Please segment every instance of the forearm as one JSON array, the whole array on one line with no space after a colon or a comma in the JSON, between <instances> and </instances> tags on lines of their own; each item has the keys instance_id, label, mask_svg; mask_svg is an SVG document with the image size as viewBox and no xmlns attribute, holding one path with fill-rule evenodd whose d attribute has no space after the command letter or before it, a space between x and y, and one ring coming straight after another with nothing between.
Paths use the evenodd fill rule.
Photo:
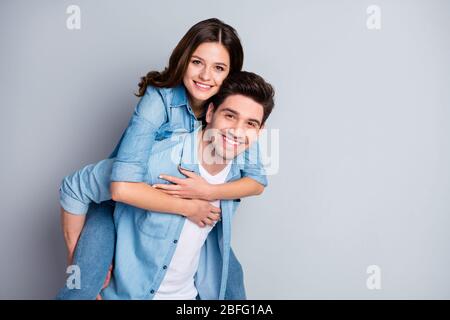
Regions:
<instances>
[{"instance_id":1,"label":"forearm","mask_svg":"<svg viewBox=\"0 0 450 320\"><path fill-rule=\"evenodd\" d=\"M218 199L223 200L230 200L237 199L250 196L260 195L264 190L264 186L251 178L245 177L238 180L222 184L212 185L211 186L210 194L208 198L212 200Z\"/></svg>"},{"instance_id":2,"label":"forearm","mask_svg":"<svg viewBox=\"0 0 450 320\"><path fill-rule=\"evenodd\" d=\"M160 191L145 183L137 182L111 182L111 192L113 200L125 203L146 210L175 214L186 215L186 210L189 200L179 198L168 195L161 191Z\"/></svg>"},{"instance_id":3,"label":"forearm","mask_svg":"<svg viewBox=\"0 0 450 320\"><path fill-rule=\"evenodd\" d=\"M68 261L70 265L72 258L72 256L85 223L86 215L76 215L66 211L61 207L61 223L65 242L68 252Z\"/></svg>"}]
</instances>

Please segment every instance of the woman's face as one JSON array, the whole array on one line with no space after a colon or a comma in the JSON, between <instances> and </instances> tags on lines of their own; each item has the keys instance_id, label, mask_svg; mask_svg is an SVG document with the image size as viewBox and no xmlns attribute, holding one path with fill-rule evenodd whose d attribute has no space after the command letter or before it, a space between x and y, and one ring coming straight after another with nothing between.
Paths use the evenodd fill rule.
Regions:
<instances>
[{"instance_id":1,"label":"woman's face","mask_svg":"<svg viewBox=\"0 0 450 320\"><path fill-rule=\"evenodd\" d=\"M191 56L188 66L183 78L183 82L188 92L191 102L196 105L201 104L217 93L222 83L229 73L230 63L230 57L226 48L221 44L217 42L206 42L198 46Z\"/></svg>"}]
</instances>

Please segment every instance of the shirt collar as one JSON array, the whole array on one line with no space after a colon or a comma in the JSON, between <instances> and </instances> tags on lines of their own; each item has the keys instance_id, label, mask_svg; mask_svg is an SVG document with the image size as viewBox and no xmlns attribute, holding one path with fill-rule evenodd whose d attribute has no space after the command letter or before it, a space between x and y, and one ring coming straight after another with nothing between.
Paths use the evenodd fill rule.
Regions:
<instances>
[{"instance_id":1,"label":"shirt collar","mask_svg":"<svg viewBox=\"0 0 450 320\"><path fill-rule=\"evenodd\" d=\"M188 104L188 100L186 92L186 90L183 84L179 84L172 89L173 93L170 107L174 107L187 106Z\"/></svg>"}]
</instances>

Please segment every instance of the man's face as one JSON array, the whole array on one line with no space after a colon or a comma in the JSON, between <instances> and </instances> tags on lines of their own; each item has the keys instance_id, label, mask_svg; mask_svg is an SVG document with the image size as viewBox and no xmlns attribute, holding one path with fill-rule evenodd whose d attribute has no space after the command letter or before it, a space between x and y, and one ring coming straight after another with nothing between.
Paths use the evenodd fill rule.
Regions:
<instances>
[{"instance_id":1,"label":"man's face","mask_svg":"<svg viewBox=\"0 0 450 320\"><path fill-rule=\"evenodd\" d=\"M231 95L225 99L221 105L213 112L213 104L209 105L206 117L207 126L205 129L205 134L204 139L211 141L211 147L217 156L221 157L225 160L231 160L241 153L245 151L252 143L256 141L262 128L263 110L262 105L247 97L240 95Z\"/></svg>"}]
</instances>

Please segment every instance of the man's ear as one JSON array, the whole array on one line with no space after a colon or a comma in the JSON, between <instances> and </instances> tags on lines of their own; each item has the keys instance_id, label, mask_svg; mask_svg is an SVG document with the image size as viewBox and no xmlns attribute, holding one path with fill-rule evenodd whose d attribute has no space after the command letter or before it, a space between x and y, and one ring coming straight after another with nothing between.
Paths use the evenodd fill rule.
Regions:
<instances>
[{"instance_id":1,"label":"man's ear","mask_svg":"<svg viewBox=\"0 0 450 320\"><path fill-rule=\"evenodd\" d=\"M213 114L214 112L214 106L212 102L210 102L208 106L207 112L205 117L205 121L206 119L207 124L211 123Z\"/></svg>"}]
</instances>

